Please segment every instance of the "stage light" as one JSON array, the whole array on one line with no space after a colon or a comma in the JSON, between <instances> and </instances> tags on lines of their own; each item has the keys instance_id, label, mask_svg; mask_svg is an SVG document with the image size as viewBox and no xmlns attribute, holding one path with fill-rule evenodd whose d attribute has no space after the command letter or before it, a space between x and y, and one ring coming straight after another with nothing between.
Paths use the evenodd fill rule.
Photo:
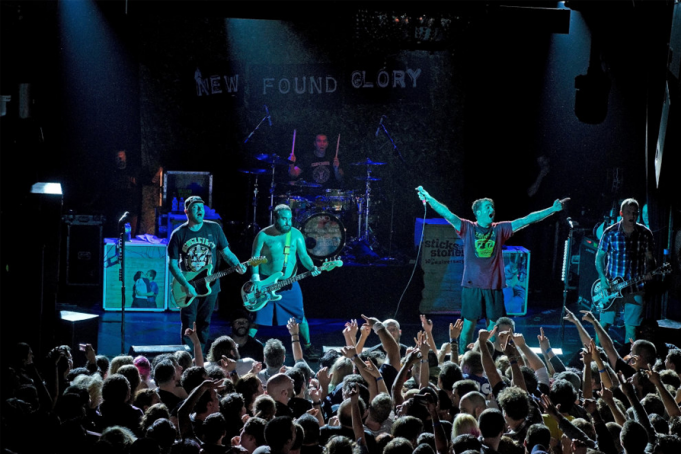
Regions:
<instances>
[{"instance_id":1,"label":"stage light","mask_svg":"<svg viewBox=\"0 0 681 454\"><path fill-rule=\"evenodd\" d=\"M60 183L37 183L33 184L30 193L37 194L60 195L63 195L61 185Z\"/></svg>"}]
</instances>

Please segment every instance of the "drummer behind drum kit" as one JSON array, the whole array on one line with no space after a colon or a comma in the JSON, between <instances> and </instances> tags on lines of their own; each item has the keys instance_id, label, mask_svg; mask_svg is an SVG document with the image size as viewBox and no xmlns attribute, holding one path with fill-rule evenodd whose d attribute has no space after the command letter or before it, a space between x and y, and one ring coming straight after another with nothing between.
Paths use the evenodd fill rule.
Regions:
<instances>
[{"instance_id":1,"label":"drummer behind drum kit","mask_svg":"<svg viewBox=\"0 0 681 454\"><path fill-rule=\"evenodd\" d=\"M336 189L321 189L321 185L303 180L291 181L285 184L287 189L284 193L276 195L275 171L277 166L288 165L292 162L275 154L263 154L255 156L258 160L269 164L271 168L270 201L270 224L273 223L273 208L279 204L285 204L291 207L295 227L303 233L309 255L314 259L321 260L340 255L346 244L364 242L370 244L374 241L369 225L371 204L371 183L381 179L371 176L373 166L385 165L385 162L375 162L369 159L353 163L352 166L366 166L366 176L354 178L365 182L364 192ZM253 234L257 233L256 217L258 193L258 176L269 172L265 169L254 168L252 169L239 169L240 172L255 176L253 187L253 223L248 227L253 229ZM347 238L346 225L351 226L352 237Z\"/></svg>"}]
</instances>

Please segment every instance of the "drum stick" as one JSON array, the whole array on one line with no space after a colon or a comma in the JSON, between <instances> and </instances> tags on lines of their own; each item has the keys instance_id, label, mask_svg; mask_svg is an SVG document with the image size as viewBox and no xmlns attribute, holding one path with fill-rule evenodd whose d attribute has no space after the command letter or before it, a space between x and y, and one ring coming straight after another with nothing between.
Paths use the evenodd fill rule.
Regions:
<instances>
[{"instance_id":1,"label":"drum stick","mask_svg":"<svg viewBox=\"0 0 681 454\"><path fill-rule=\"evenodd\" d=\"M336 157L337 159L338 155L340 139L340 134L338 135L337 146L335 158Z\"/></svg>"},{"instance_id":2,"label":"drum stick","mask_svg":"<svg viewBox=\"0 0 681 454\"><path fill-rule=\"evenodd\" d=\"M293 139L292 146L291 157L294 157L295 155L295 146L296 134L296 130L294 129Z\"/></svg>"}]
</instances>

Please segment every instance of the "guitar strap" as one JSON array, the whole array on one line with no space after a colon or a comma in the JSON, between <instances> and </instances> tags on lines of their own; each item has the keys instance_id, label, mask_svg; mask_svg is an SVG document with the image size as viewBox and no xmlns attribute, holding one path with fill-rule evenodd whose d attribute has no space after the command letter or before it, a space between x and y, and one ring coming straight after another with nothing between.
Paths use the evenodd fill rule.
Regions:
<instances>
[{"instance_id":1,"label":"guitar strap","mask_svg":"<svg viewBox=\"0 0 681 454\"><path fill-rule=\"evenodd\" d=\"M285 277L289 253L290 253L290 247L291 243L292 231L289 231L286 237L284 249L284 260L283 264L282 273Z\"/></svg>"}]
</instances>

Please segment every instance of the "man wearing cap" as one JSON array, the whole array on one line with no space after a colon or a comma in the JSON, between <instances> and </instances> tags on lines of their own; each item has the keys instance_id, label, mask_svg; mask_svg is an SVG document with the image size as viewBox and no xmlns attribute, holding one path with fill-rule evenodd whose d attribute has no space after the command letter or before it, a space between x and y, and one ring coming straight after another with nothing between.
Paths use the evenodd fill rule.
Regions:
<instances>
[{"instance_id":1,"label":"man wearing cap","mask_svg":"<svg viewBox=\"0 0 681 454\"><path fill-rule=\"evenodd\" d=\"M264 347L262 343L249 335L249 331L251 324L249 314L246 310L240 309L233 316L231 324L231 338L237 343L239 352L242 357L249 357L260 363L264 363Z\"/></svg>"},{"instance_id":2,"label":"man wearing cap","mask_svg":"<svg viewBox=\"0 0 681 454\"><path fill-rule=\"evenodd\" d=\"M172 232L168 246L169 266L169 271L191 296L197 296L196 290L186 279L183 272L197 272L210 263L215 271L219 265L218 252L230 266L239 266L239 260L229 248L227 239L221 227L213 221L204 221L204 202L199 196L191 196L185 200L184 211L187 217L187 222L179 226ZM190 347L194 347L190 338L183 333L196 322L196 330L203 350L210 335L210 322L220 288L220 280L215 280L211 285L211 294L197 298L188 306L181 309L181 329L182 341ZM246 270L245 266L240 265L236 272L243 274Z\"/></svg>"}]
</instances>

